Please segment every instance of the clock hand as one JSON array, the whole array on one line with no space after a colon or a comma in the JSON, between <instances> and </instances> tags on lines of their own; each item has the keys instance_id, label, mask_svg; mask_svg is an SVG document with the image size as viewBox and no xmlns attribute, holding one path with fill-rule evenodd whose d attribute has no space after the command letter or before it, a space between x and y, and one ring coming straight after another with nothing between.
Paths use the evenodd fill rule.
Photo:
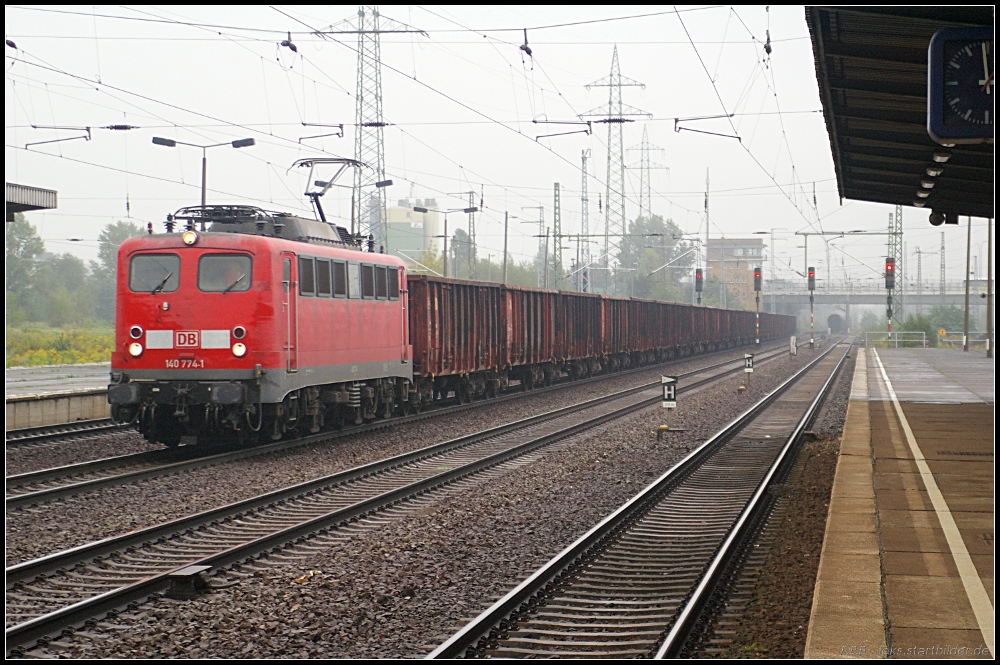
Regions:
<instances>
[{"instance_id":1,"label":"clock hand","mask_svg":"<svg viewBox=\"0 0 1000 665\"><path fill-rule=\"evenodd\" d=\"M994 73L991 73L988 78L984 81L980 91L987 91L987 95L988 93L987 88L994 83L993 79L994 77Z\"/></svg>"},{"instance_id":2,"label":"clock hand","mask_svg":"<svg viewBox=\"0 0 1000 665\"><path fill-rule=\"evenodd\" d=\"M992 76L989 70L989 66L987 48L986 42L984 40L981 44L984 68L984 79L979 81L980 85L989 86L992 79ZM986 90L985 86L982 90Z\"/></svg>"}]
</instances>

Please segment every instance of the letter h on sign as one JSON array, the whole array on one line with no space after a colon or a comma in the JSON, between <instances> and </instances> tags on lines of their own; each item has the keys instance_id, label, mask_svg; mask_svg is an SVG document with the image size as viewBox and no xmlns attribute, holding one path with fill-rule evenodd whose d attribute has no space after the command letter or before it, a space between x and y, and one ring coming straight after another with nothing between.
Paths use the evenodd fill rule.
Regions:
<instances>
[{"instance_id":1,"label":"letter h on sign","mask_svg":"<svg viewBox=\"0 0 1000 665\"><path fill-rule=\"evenodd\" d=\"M662 403L664 408L676 408L676 397L677 377L669 376L661 376L661 380L663 392L663 401Z\"/></svg>"}]
</instances>

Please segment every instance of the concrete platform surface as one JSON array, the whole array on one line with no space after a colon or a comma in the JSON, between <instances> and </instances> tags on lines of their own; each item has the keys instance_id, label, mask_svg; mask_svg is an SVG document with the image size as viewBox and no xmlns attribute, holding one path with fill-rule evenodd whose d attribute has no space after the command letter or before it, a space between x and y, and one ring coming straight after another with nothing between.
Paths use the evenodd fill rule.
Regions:
<instances>
[{"instance_id":1,"label":"concrete platform surface","mask_svg":"<svg viewBox=\"0 0 1000 665\"><path fill-rule=\"evenodd\" d=\"M872 349L859 351L831 499L805 651L806 658L991 658L995 644L994 607L994 362L981 354L931 349Z\"/></svg>"},{"instance_id":2,"label":"concrete platform surface","mask_svg":"<svg viewBox=\"0 0 1000 665\"><path fill-rule=\"evenodd\" d=\"M5 398L74 391L106 389L110 379L110 363L92 363L88 364L64 365L5 369Z\"/></svg>"}]
</instances>

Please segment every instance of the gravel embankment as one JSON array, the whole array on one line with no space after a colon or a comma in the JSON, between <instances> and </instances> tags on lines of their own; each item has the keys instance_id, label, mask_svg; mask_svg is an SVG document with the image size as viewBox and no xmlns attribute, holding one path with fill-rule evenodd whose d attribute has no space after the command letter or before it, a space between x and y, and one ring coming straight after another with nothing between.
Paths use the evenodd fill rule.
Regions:
<instances>
[{"instance_id":1,"label":"gravel embankment","mask_svg":"<svg viewBox=\"0 0 1000 665\"><path fill-rule=\"evenodd\" d=\"M183 604L159 598L33 653L69 657L417 657L423 655L643 487L810 358L807 352L759 366L746 392L738 395L737 386L745 383L742 375L730 377L700 392L681 395L673 426L688 428L658 443L652 429L664 422L663 409L656 406L617 420L552 449L530 464L516 465L462 491L442 494L442 499L378 528L353 531L350 539L319 553L303 553L296 563L268 567L265 573L241 579L236 584ZM293 581L311 571L320 571L301 584ZM477 417L476 428L486 425Z\"/></svg>"},{"instance_id":2,"label":"gravel embankment","mask_svg":"<svg viewBox=\"0 0 1000 665\"><path fill-rule=\"evenodd\" d=\"M788 501L782 522L767 527L778 531L759 575L756 587L734 636L732 645L724 657L803 658L816 578L825 530L830 496L854 371L855 356L864 349L854 348L840 375L835 390L827 399L813 429L818 438L804 443L798 454L803 467L801 474L784 488L784 501Z\"/></svg>"},{"instance_id":3,"label":"gravel embankment","mask_svg":"<svg viewBox=\"0 0 1000 665\"><path fill-rule=\"evenodd\" d=\"M118 487L103 489L32 509L16 509L6 513L6 566L93 541L160 523L272 491L519 419L659 379L660 368L534 396L493 404L485 402L473 415L467 412L394 427L378 432L352 436L325 444L312 445ZM671 371L681 373L718 360L695 358L672 364ZM741 351L730 351L726 355L738 355Z\"/></svg>"}]
</instances>

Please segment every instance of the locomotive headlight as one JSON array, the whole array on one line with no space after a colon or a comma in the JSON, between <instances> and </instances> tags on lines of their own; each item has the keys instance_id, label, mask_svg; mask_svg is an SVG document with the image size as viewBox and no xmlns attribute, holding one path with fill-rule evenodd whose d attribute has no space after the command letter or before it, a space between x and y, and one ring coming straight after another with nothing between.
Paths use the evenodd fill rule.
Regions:
<instances>
[{"instance_id":1,"label":"locomotive headlight","mask_svg":"<svg viewBox=\"0 0 1000 665\"><path fill-rule=\"evenodd\" d=\"M182 239L185 245L192 245L196 242L198 237L196 232L192 230L186 230L182 235Z\"/></svg>"},{"instance_id":2,"label":"locomotive headlight","mask_svg":"<svg viewBox=\"0 0 1000 665\"><path fill-rule=\"evenodd\" d=\"M136 357L140 356L143 351L143 347L140 343L136 342L130 344L128 349L131 356Z\"/></svg>"},{"instance_id":3,"label":"locomotive headlight","mask_svg":"<svg viewBox=\"0 0 1000 665\"><path fill-rule=\"evenodd\" d=\"M140 339L143 334L143 330L140 326L136 325L130 328L129 333L130 337L136 340Z\"/></svg>"},{"instance_id":4,"label":"locomotive headlight","mask_svg":"<svg viewBox=\"0 0 1000 665\"><path fill-rule=\"evenodd\" d=\"M237 357L242 357L246 354L247 348L243 343L238 342L232 346L232 353Z\"/></svg>"}]
</instances>

